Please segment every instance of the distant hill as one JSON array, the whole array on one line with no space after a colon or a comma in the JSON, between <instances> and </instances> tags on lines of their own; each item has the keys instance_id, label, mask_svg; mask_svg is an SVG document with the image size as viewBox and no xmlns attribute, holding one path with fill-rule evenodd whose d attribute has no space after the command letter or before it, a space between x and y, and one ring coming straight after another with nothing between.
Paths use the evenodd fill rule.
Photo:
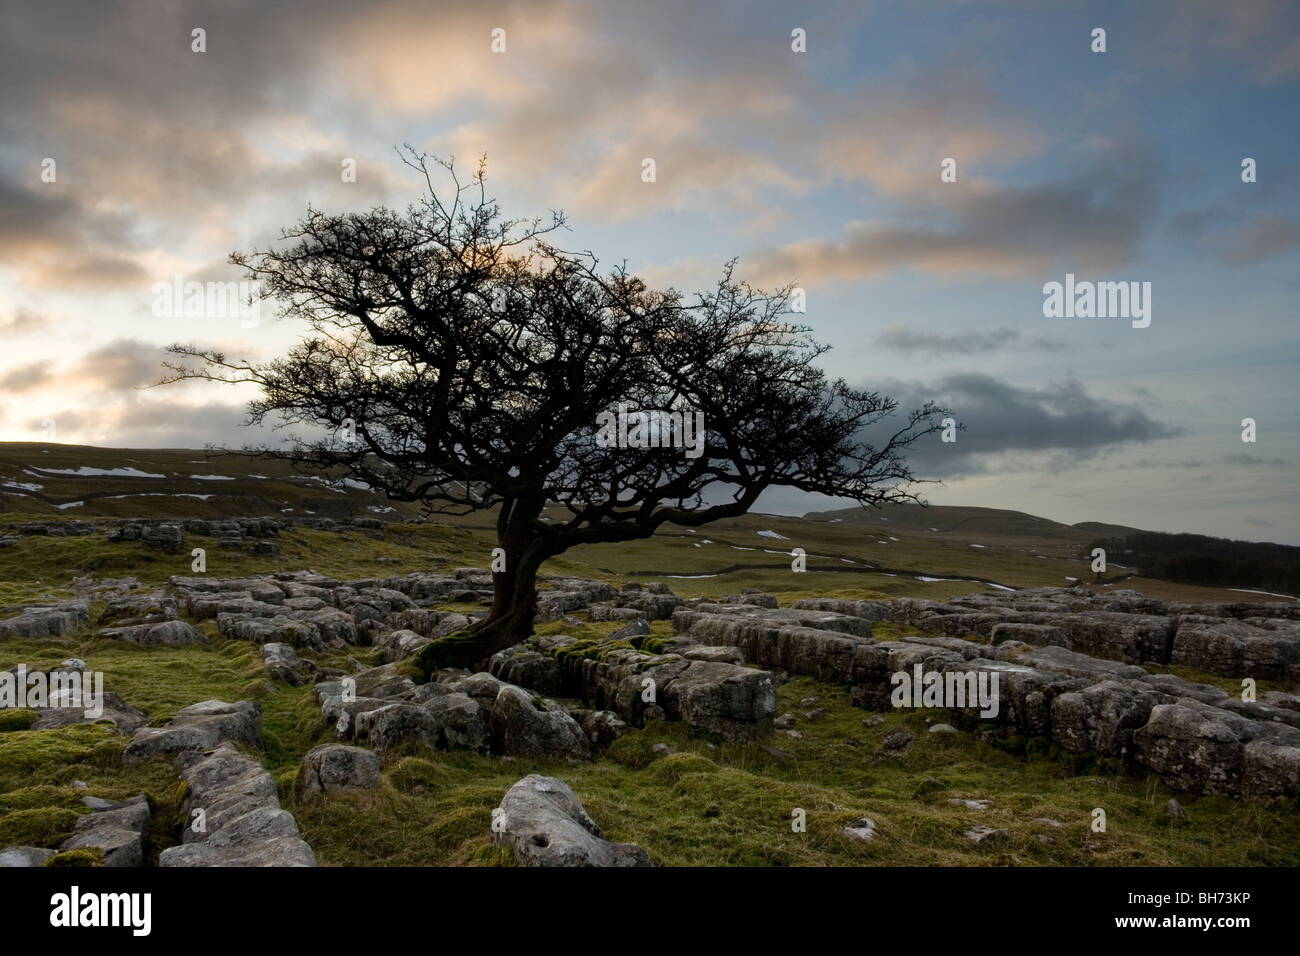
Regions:
<instances>
[{"instance_id":1,"label":"distant hill","mask_svg":"<svg viewBox=\"0 0 1300 956\"><path fill-rule=\"evenodd\" d=\"M356 482L341 483L336 476L295 472L288 463L243 454L187 449L122 449L42 443L0 443L0 513L71 517L203 517L279 515L337 517L354 516L408 517L420 514L418 505L392 502Z\"/></svg>"},{"instance_id":2,"label":"distant hill","mask_svg":"<svg viewBox=\"0 0 1300 956\"><path fill-rule=\"evenodd\" d=\"M1083 543L1101 536L1121 537L1134 533L1140 529L1097 522L1087 522L1069 525L1021 512L979 507L896 504L875 509L851 508L805 514L807 520L855 523L924 533L947 534L958 532L966 536L1050 539Z\"/></svg>"}]
</instances>

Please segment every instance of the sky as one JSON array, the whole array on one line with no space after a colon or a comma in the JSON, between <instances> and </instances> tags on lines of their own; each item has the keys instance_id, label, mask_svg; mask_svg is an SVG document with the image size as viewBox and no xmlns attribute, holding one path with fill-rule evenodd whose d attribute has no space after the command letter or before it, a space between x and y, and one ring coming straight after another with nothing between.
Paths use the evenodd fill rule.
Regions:
<instances>
[{"instance_id":1,"label":"sky","mask_svg":"<svg viewBox=\"0 0 1300 956\"><path fill-rule=\"evenodd\" d=\"M562 0L472 4L391 0L307 3L2 0L0 25L0 439L144 448L252 444L269 437L242 427L247 391L198 381L154 389L166 345L181 341L264 362L284 352L305 330L290 320L157 315L159 283L239 280L228 253L269 246L312 205L330 213L408 204L422 189L395 153L406 142L470 169L486 153L489 191L511 217L567 212L566 245L627 266L653 285L705 290L731 258L759 286L799 285L827 374L897 397L905 408L936 399L966 426L951 443L933 435L910 456L930 503L1016 509L1066 522L1105 521L1151 529L1300 544L1298 384L1300 380L1300 5L1289 2L903 2L719 3ZM1045 284L1077 280L1150 283L1150 319L1045 316ZM843 504L795 492L769 492L758 510L797 514ZM655 160L655 181L643 182L644 159Z\"/></svg>"}]
</instances>

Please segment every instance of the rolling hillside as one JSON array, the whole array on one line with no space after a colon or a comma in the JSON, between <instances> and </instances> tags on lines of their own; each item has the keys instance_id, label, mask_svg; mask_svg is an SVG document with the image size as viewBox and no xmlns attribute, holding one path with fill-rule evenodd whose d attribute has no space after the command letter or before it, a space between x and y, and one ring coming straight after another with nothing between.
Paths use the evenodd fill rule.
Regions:
<instances>
[{"instance_id":1,"label":"rolling hillside","mask_svg":"<svg viewBox=\"0 0 1300 956\"><path fill-rule=\"evenodd\" d=\"M875 509L851 508L796 517L752 514L697 529L668 526L650 540L579 547L550 562L546 570L619 579L664 580L685 596L724 595L752 586L791 596L825 593L945 598L972 591L1076 584L1133 587L1165 599L1240 600L1240 592L1133 578L1134 569L1113 562L1101 582L1090 571L1085 546L1101 534L1128 534L1132 529L1092 522L1071 526L1027 514L983 508L904 505ZM206 518L267 515L290 519L367 517L385 521L385 530L326 534L296 528L279 559L247 558L247 571L306 564L352 571L369 559L398 559L407 570L427 566L429 554L446 554L450 542L458 564L487 566L495 542L493 513L420 519L420 509L325 475L295 473L287 464L238 453L180 449L152 450L30 443L4 443L0 445L0 529L27 522L137 518ZM50 538L0 550L0 576L13 584L30 577L46 588L74 572L127 567L138 544L102 545L102 539ZM807 573L792 572L792 550L806 551ZM566 511L555 505L549 516L561 521Z\"/></svg>"}]
</instances>

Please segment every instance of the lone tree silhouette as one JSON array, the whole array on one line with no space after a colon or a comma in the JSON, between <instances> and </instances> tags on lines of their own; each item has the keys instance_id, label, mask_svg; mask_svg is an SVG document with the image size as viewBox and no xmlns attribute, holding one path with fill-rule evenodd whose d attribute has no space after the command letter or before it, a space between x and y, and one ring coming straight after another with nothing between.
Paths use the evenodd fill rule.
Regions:
<instances>
[{"instance_id":1,"label":"lone tree silhouette","mask_svg":"<svg viewBox=\"0 0 1300 956\"><path fill-rule=\"evenodd\" d=\"M402 160L421 175L428 192L402 214L385 208L333 217L311 209L274 250L231 254L284 316L304 320L312 331L284 357L262 365L228 361L223 353L174 344L162 384L188 379L257 384L263 396L249 404L250 425L273 419L334 429L327 437L251 451L364 481L394 500L423 503L427 514L495 510L505 569L494 573L494 601L486 618L427 646L419 658L423 670L472 664L531 635L536 612L535 580L543 562L577 545L647 538L668 522L691 527L746 513L766 488L784 486L871 504L918 499L906 489L915 480L900 452L935 429L942 410L929 403L888 428L898 402L827 378L813 362L827 349L808 338L809 328L789 322L792 285L767 295L736 279L730 262L714 288L689 298L674 289L655 291L621 266L601 271L593 254L564 252L547 238L565 224L560 212L547 220L506 220L485 191L483 161L469 183L461 183L451 161L430 158L407 146ZM705 448L701 454L672 447L625 447L598 440L598 418L621 405L631 410L703 412ZM431 168L449 178L444 200L434 187ZM881 440L873 445L862 434L873 425Z\"/></svg>"}]
</instances>

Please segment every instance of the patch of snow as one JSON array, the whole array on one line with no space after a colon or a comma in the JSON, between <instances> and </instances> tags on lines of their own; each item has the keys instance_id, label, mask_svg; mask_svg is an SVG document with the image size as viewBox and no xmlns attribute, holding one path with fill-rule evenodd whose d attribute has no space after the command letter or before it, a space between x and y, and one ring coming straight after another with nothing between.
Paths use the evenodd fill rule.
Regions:
<instances>
[{"instance_id":1,"label":"patch of snow","mask_svg":"<svg viewBox=\"0 0 1300 956\"><path fill-rule=\"evenodd\" d=\"M736 550L753 551L757 550L756 548L740 546L736 546L732 545L731 547Z\"/></svg>"},{"instance_id":2,"label":"patch of snow","mask_svg":"<svg viewBox=\"0 0 1300 956\"><path fill-rule=\"evenodd\" d=\"M58 509L62 510L76 507L80 507L84 505L84 501L77 501L56 505Z\"/></svg>"},{"instance_id":3,"label":"patch of snow","mask_svg":"<svg viewBox=\"0 0 1300 956\"><path fill-rule=\"evenodd\" d=\"M709 573L707 574L697 574L663 575L663 577L680 579L711 578L720 576L720 573Z\"/></svg>"},{"instance_id":4,"label":"patch of snow","mask_svg":"<svg viewBox=\"0 0 1300 956\"><path fill-rule=\"evenodd\" d=\"M1078 581L1078 577L1065 576L1065 580L1070 581Z\"/></svg>"},{"instance_id":5,"label":"patch of snow","mask_svg":"<svg viewBox=\"0 0 1300 956\"><path fill-rule=\"evenodd\" d=\"M948 581L959 581L963 579L922 576L916 576L916 580L928 583Z\"/></svg>"},{"instance_id":6,"label":"patch of snow","mask_svg":"<svg viewBox=\"0 0 1300 956\"><path fill-rule=\"evenodd\" d=\"M184 493L175 493L156 492L152 493L132 493L117 495L105 496L106 499L122 499L138 497L187 497L204 500L214 497L214 495L208 494Z\"/></svg>"},{"instance_id":7,"label":"patch of snow","mask_svg":"<svg viewBox=\"0 0 1300 956\"><path fill-rule=\"evenodd\" d=\"M835 519L831 519L829 523L840 523L845 519L839 518Z\"/></svg>"},{"instance_id":8,"label":"patch of snow","mask_svg":"<svg viewBox=\"0 0 1300 956\"><path fill-rule=\"evenodd\" d=\"M259 474L249 474L247 477L256 479L269 480L268 476L263 475Z\"/></svg>"},{"instance_id":9,"label":"patch of snow","mask_svg":"<svg viewBox=\"0 0 1300 956\"><path fill-rule=\"evenodd\" d=\"M940 530L939 529L932 527L929 530L932 532L937 532Z\"/></svg>"},{"instance_id":10,"label":"patch of snow","mask_svg":"<svg viewBox=\"0 0 1300 956\"><path fill-rule=\"evenodd\" d=\"M1014 592L1016 589L1011 587L999 585L997 584L989 583L988 586L995 589L1006 591L1010 591Z\"/></svg>"},{"instance_id":11,"label":"patch of snow","mask_svg":"<svg viewBox=\"0 0 1300 956\"><path fill-rule=\"evenodd\" d=\"M196 475L188 476L196 480L235 480L234 476L228 476L212 474L200 475Z\"/></svg>"},{"instance_id":12,"label":"patch of snow","mask_svg":"<svg viewBox=\"0 0 1300 956\"><path fill-rule=\"evenodd\" d=\"M884 540L877 540L876 544L887 545L888 542Z\"/></svg>"},{"instance_id":13,"label":"patch of snow","mask_svg":"<svg viewBox=\"0 0 1300 956\"><path fill-rule=\"evenodd\" d=\"M840 558L840 562L851 564L855 564L855 562L849 559Z\"/></svg>"},{"instance_id":14,"label":"patch of snow","mask_svg":"<svg viewBox=\"0 0 1300 956\"><path fill-rule=\"evenodd\" d=\"M896 537L890 536L889 538L891 541L898 542L900 539Z\"/></svg>"},{"instance_id":15,"label":"patch of snow","mask_svg":"<svg viewBox=\"0 0 1300 956\"><path fill-rule=\"evenodd\" d=\"M781 540L789 540L786 537L772 530L761 530L756 533L764 537Z\"/></svg>"},{"instance_id":16,"label":"patch of snow","mask_svg":"<svg viewBox=\"0 0 1300 956\"><path fill-rule=\"evenodd\" d=\"M982 549L980 550L986 549L987 546L980 544L970 544L969 547L976 549Z\"/></svg>"},{"instance_id":17,"label":"patch of snow","mask_svg":"<svg viewBox=\"0 0 1300 956\"><path fill-rule=\"evenodd\" d=\"M11 482L5 482L5 487L10 489L15 488L20 488L29 491L33 491L37 492L42 490L44 486L37 483Z\"/></svg>"},{"instance_id":18,"label":"patch of snow","mask_svg":"<svg viewBox=\"0 0 1300 956\"><path fill-rule=\"evenodd\" d=\"M376 506L372 505L366 508L373 513L379 514L392 513L397 510L391 506Z\"/></svg>"},{"instance_id":19,"label":"patch of snow","mask_svg":"<svg viewBox=\"0 0 1300 956\"><path fill-rule=\"evenodd\" d=\"M147 478L165 478L165 475L144 472L134 468L101 469L88 466L82 466L76 469L43 469L46 473L79 476L101 476Z\"/></svg>"},{"instance_id":20,"label":"patch of snow","mask_svg":"<svg viewBox=\"0 0 1300 956\"><path fill-rule=\"evenodd\" d=\"M692 546L696 548L700 548L701 544L697 542L698 543L692 543Z\"/></svg>"},{"instance_id":21,"label":"patch of snow","mask_svg":"<svg viewBox=\"0 0 1300 956\"><path fill-rule=\"evenodd\" d=\"M295 510L292 508L285 508L280 510L281 513L291 513Z\"/></svg>"},{"instance_id":22,"label":"patch of snow","mask_svg":"<svg viewBox=\"0 0 1300 956\"><path fill-rule=\"evenodd\" d=\"M343 478L342 483L345 487L365 491L371 490L371 486L366 482L350 478Z\"/></svg>"},{"instance_id":23,"label":"patch of snow","mask_svg":"<svg viewBox=\"0 0 1300 956\"><path fill-rule=\"evenodd\" d=\"M1293 600L1297 600L1294 596L1275 592L1270 592L1261 590L1232 588L1227 588L1227 590L1243 593L1248 593L1282 597L1288 598Z\"/></svg>"}]
</instances>

